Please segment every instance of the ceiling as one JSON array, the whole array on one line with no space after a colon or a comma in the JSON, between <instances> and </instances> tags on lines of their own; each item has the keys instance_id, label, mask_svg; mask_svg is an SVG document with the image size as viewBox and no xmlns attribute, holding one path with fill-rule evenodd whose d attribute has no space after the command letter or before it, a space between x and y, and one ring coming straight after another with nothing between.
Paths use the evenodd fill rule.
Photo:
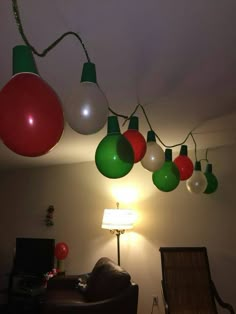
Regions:
<instances>
[{"instance_id":1,"label":"ceiling","mask_svg":"<svg viewBox=\"0 0 236 314\"><path fill-rule=\"evenodd\" d=\"M130 115L138 103L143 105L153 128L167 146L182 142L190 131L194 129L194 137L197 143L197 148L213 148L235 144L236 140L236 31L236 2L232 0L200 0L196 1L182 0L175 1L167 0L101 0L97 1L91 0L58 0L54 1L18 0L20 14L25 33L31 43L38 51L42 51L67 30L76 32L81 36L92 62L96 64L98 83L106 95L111 108L119 114ZM94 160L94 153L99 142L106 133L106 127L95 135L79 135L66 124L64 133L58 144L47 155L32 158L20 156L10 151L4 144L0 142L0 168L10 168L72 163ZM83 50L77 38L71 36L66 38L43 58L35 57L40 75L52 86L59 96L64 107L71 92L79 84L83 62L87 61ZM12 68L11 61L12 47L23 43L13 16L11 0L0 0L1 51L0 58L0 89L10 80ZM149 128L143 112L139 108L137 112L140 122L140 130L145 136ZM193 148L193 142L190 137L186 144ZM120 129L125 132L127 124Z\"/></svg>"}]
</instances>

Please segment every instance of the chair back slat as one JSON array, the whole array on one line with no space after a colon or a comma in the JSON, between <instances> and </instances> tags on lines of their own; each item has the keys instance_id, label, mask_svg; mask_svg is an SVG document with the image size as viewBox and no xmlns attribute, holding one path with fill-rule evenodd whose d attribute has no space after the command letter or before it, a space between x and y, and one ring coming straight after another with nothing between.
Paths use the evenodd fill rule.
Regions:
<instances>
[{"instance_id":1,"label":"chair back slat","mask_svg":"<svg viewBox=\"0 0 236 314\"><path fill-rule=\"evenodd\" d=\"M162 281L164 293L168 306L168 312L171 314L217 314L216 306L212 292L211 285L211 278L206 248L202 247L186 248L160 248L163 280Z\"/></svg>"}]
</instances>

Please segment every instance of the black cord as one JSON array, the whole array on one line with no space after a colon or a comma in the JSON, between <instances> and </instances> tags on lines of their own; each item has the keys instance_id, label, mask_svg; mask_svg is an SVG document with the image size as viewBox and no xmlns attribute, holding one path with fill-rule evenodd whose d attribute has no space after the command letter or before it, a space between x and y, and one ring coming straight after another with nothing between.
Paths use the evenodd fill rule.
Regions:
<instances>
[{"instance_id":1,"label":"black cord","mask_svg":"<svg viewBox=\"0 0 236 314\"><path fill-rule=\"evenodd\" d=\"M21 21L18 7L17 0L12 0L12 6L14 15L18 29L22 38L26 45L30 47L33 53L40 57L44 57L50 51L60 42L62 41L62 39L69 35L73 35L74 36L79 40L81 44L85 54L88 62L91 62L86 48L81 38L77 33L70 31L66 32L63 34L50 45L40 53L31 45L26 36L24 32L24 30Z\"/></svg>"}]
</instances>

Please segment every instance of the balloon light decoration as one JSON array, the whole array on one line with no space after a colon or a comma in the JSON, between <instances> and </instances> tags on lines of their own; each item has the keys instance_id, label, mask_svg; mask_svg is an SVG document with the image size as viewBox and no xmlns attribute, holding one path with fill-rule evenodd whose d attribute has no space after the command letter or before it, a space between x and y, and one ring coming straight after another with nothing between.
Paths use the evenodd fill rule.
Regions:
<instances>
[{"instance_id":1,"label":"balloon light decoration","mask_svg":"<svg viewBox=\"0 0 236 314\"><path fill-rule=\"evenodd\" d=\"M165 152L165 161L162 167L158 170L153 173L152 177L154 185L160 190L164 192L169 192L175 190L179 184L180 180L180 174L177 166L172 161L172 150L170 149L166 149Z\"/></svg>"},{"instance_id":2,"label":"balloon light decoration","mask_svg":"<svg viewBox=\"0 0 236 314\"><path fill-rule=\"evenodd\" d=\"M44 155L52 149L59 141L63 132L64 126L64 120L63 113L60 101L57 95L47 83L41 79L37 72L30 47L23 46L16 46L13 50L13 76L9 82L4 86L0 93L0 136L5 145L14 152L20 155L32 157Z\"/></svg>"},{"instance_id":3,"label":"balloon light decoration","mask_svg":"<svg viewBox=\"0 0 236 314\"><path fill-rule=\"evenodd\" d=\"M217 190L218 186L218 181L216 177L212 172L212 164L207 164L206 170L204 174L207 180L207 186L204 192L205 194L209 194L213 193Z\"/></svg>"},{"instance_id":4,"label":"balloon light decoration","mask_svg":"<svg viewBox=\"0 0 236 314\"><path fill-rule=\"evenodd\" d=\"M183 145L191 135L195 146L195 160L197 160L197 152L196 142L191 131L182 143L171 146L165 145L153 130L143 106L138 104L130 117L115 112L110 108L106 97L97 82L96 69L95 64L91 62L84 44L79 34L71 31L64 33L49 46L40 53L29 42L24 32L16 0L12 0L13 15L20 34L25 45L17 46L13 49L13 76L0 92L0 138L9 149L20 155L30 157L42 156L47 153L57 144L61 137L64 129L64 119L61 102L53 89L38 75L32 53L42 58L68 35L73 35L79 40L88 61L83 64L83 68L80 85L74 91L64 108L66 120L72 129L78 133L86 135L93 134L102 129L108 119L107 134L100 142L95 153L95 161L97 168L105 177L113 179L122 178L130 172L134 164L140 161L143 167L152 173L152 181L158 189L165 192L173 191L179 184L180 180L186 180L187 189L193 193L212 193L218 188L218 181L213 173L211 164L208 165L204 175L201 171L201 164L197 161L193 171L193 164L187 153L187 146ZM147 134L147 142L139 131L138 118L135 114L139 106L142 110L150 129ZM54 252L59 262L68 255L68 248L65 243L58 243ZM118 121L118 116L130 121L128 129L121 135ZM179 156L172 163L172 147L182 145ZM156 142L156 136L165 149L165 152ZM113 116L108 117L109 110Z\"/></svg>"},{"instance_id":5,"label":"balloon light decoration","mask_svg":"<svg viewBox=\"0 0 236 314\"><path fill-rule=\"evenodd\" d=\"M115 179L116 178L120 178L128 174L131 170L133 166L134 162L134 155L132 147L129 142L120 132L117 116L109 116L108 119L108 127L107 136L105 136L99 144L96 150L95 157L95 162L98 170L106 177Z\"/></svg>"},{"instance_id":6,"label":"balloon light decoration","mask_svg":"<svg viewBox=\"0 0 236 314\"><path fill-rule=\"evenodd\" d=\"M136 163L140 161L144 156L146 152L146 141L144 137L139 131L139 124L138 117L136 116L132 116L129 123L128 130L123 133L123 134L127 140L128 140L132 147L134 152L134 163Z\"/></svg>"},{"instance_id":7,"label":"balloon light decoration","mask_svg":"<svg viewBox=\"0 0 236 314\"><path fill-rule=\"evenodd\" d=\"M87 135L92 134L97 132L103 128L107 120L108 114L108 103L106 97L97 84L95 64L90 62L88 62L83 64L83 70L80 84L75 93L71 95L67 103L66 102L65 113L66 119L72 129L81 134Z\"/></svg>"},{"instance_id":8,"label":"balloon light decoration","mask_svg":"<svg viewBox=\"0 0 236 314\"><path fill-rule=\"evenodd\" d=\"M193 163L191 160L188 156L187 147L187 145L182 145L181 148L179 156L174 159L174 162L178 168L180 173L180 180L186 180L190 178L193 172L194 166L193 167Z\"/></svg>"},{"instance_id":9,"label":"balloon light decoration","mask_svg":"<svg viewBox=\"0 0 236 314\"><path fill-rule=\"evenodd\" d=\"M201 170L201 165L200 161L196 161L195 164L194 170L192 176L186 181L186 185L189 192L196 194L199 194L204 192L207 186L207 181L206 177Z\"/></svg>"},{"instance_id":10,"label":"balloon light decoration","mask_svg":"<svg viewBox=\"0 0 236 314\"><path fill-rule=\"evenodd\" d=\"M142 160L141 161L142 166L146 169L151 172L153 172L161 168L165 161L165 154L162 148L156 143L156 139L154 131L150 130L147 134L147 147L146 152Z\"/></svg>"}]
</instances>

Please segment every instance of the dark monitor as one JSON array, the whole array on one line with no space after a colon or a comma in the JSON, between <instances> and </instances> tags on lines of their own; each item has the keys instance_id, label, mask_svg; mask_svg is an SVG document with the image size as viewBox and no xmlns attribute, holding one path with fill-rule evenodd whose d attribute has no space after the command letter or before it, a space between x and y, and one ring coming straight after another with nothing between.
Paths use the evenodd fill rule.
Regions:
<instances>
[{"instance_id":1,"label":"dark monitor","mask_svg":"<svg viewBox=\"0 0 236 314\"><path fill-rule=\"evenodd\" d=\"M16 238L16 247L14 268L14 272L19 274L32 275L42 275L50 271L54 268L54 259L55 241L54 239L38 238Z\"/></svg>"}]
</instances>

